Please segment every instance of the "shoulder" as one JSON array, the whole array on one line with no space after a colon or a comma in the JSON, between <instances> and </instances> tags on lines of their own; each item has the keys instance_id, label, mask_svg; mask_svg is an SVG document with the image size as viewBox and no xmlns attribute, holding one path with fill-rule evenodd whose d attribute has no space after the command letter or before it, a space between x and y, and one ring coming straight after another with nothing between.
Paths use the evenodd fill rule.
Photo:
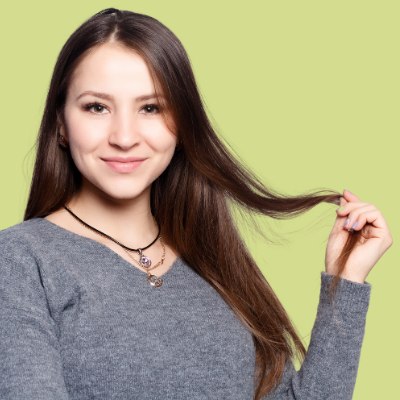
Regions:
<instances>
[{"instance_id":1,"label":"shoulder","mask_svg":"<svg viewBox=\"0 0 400 400\"><path fill-rule=\"evenodd\" d=\"M26 288L25 282L40 282L43 262L47 257L49 244L53 234L49 227L43 220L43 218L33 218L0 230L0 286L4 288L6 286L15 287L15 285L22 285Z\"/></svg>"},{"instance_id":2,"label":"shoulder","mask_svg":"<svg viewBox=\"0 0 400 400\"><path fill-rule=\"evenodd\" d=\"M0 253L3 258L8 258L18 253L25 252L25 255L31 249L35 248L37 244L43 240L40 234L40 226L41 218L34 218L19 223L1 230L0 231Z\"/></svg>"},{"instance_id":3,"label":"shoulder","mask_svg":"<svg viewBox=\"0 0 400 400\"><path fill-rule=\"evenodd\" d=\"M40 223L42 219L40 218L34 218L16 224L6 228L0 230L0 243L6 243L12 241L23 239L33 239L37 234L39 228L40 230Z\"/></svg>"},{"instance_id":4,"label":"shoulder","mask_svg":"<svg viewBox=\"0 0 400 400\"><path fill-rule=\"evenodd\" d=\"M5 308L13 310L18 309L13 315L21 315L23 309L28 313L30 319L34 314L36 319L41 314L47 311L46 289L45 288L41 257L45 253L49 235L42 236L43 224L40 218L34 218L22 222L4 229L0 230L0 295L1 301Z\"/></svg>"}]
</instances>

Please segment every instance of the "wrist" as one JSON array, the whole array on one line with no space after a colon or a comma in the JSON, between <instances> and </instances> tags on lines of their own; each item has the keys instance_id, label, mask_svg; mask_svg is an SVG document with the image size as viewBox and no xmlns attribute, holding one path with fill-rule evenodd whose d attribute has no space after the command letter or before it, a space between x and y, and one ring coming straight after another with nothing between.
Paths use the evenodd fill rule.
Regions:
<instances>
[{"instance_id":1,"label":"wrist","mask_svg":"<svg viewBox=\"0 0 400 400\"><path fill-rule=\"evenodd\" d=\"M351 274L344 272L340 274L339 277L346 280L362 284L366 283L365 282L365 278L367 277L360 276L353 274Z\"/></svg>"}]
</instances>

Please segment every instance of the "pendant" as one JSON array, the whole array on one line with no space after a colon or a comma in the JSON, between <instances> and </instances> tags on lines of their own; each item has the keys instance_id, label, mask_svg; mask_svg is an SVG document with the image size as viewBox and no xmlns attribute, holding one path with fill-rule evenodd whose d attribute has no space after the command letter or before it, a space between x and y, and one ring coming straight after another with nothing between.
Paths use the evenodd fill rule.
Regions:
<instances>
[{"instance_id":1,"label":"pendant","mask_svg":"<svg viewBox=\"0 0 400 400\"><path fill-rule=\"evenodd\" d=\"M160 287L163 283L163 279L155 275L149 274L151 275L148 275L147 279L150 285L154 287Z\"/></svg>"},{"instance_id":2,"label":"pendant","mask_svg":"<svg viewBox=\"0 0 400 400\"><path fill-rule=\"evenodd\" d=\"M147 268L149 268L151 266L151 262L150 258L149 258L143 254L141 254L140 257L140 262L142 266L142 267Z\"/></svg>"}]
</instances>

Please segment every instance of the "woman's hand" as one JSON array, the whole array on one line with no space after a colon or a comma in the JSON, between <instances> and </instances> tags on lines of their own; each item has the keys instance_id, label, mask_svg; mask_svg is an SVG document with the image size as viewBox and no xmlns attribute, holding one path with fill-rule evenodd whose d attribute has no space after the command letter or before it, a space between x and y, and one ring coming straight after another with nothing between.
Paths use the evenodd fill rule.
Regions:
<instances>
[{"instance_id":1,"label":"woman's hand","mask_svg":"<svg viewBox=\"0 0 400 400\"><path fill-rule=\"evenodd\" d=\"M355 195L350 192L345 190L340 200L341 207L336 210L337 214L337 218L328 239L325 257L325 262L326 272L332 275L336 274L335 262L342 250L349 234L349 228L361 232L360 240L355 246L350 255L346 263L344 271L339 275L343 278L363 284L369 272L380 258L391 245L393 241L387 225L380 211L372 204L363 202Z\"/></svg>"}]
</instances>

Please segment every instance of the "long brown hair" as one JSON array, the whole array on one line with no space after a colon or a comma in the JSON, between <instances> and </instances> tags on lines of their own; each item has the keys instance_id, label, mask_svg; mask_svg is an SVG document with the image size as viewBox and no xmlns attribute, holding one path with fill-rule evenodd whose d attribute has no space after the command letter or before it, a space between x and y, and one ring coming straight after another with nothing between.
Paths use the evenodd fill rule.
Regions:
<instances>
[{"instance_id":1,"label":"long brown hair","mask_svg":"<svg viewBox=\"0 0 400 400\"><path fill-rule=\"evenodd\" d=\"M235 223L230 205L234 204L251 213L256 213L278 219L291 218L310 209L323 201L338 205L342 193L331 190L317 191L296 196L287 196L268 188L228 151L215 132L205 112L188 57L180 41L168 28L152 17L128 11L109 8L96 14L83 23L68 39L58 56L49 88L36 146L36 158L24 220L46 216L68 202L81 186L81 177L69 153L58 146L56 131L62 122L67 90L73 71L90 49L110 41L115 41L140 54L146 62L152 75L157 93L162 90L176 127L179 143L169 166L151 186L151 210L162 230L166 242L178 252L184 261L214 287L252 333L256 352L256 381L255 400L270 392L280 380L286 363L295 356L302 360L305 354L305 348L286 312L246 247ZM358 238L357 230L347 241L341 255L337 261L337 273L332 286L334 291L348 257Z\"/></svg>"}]
</instances>

